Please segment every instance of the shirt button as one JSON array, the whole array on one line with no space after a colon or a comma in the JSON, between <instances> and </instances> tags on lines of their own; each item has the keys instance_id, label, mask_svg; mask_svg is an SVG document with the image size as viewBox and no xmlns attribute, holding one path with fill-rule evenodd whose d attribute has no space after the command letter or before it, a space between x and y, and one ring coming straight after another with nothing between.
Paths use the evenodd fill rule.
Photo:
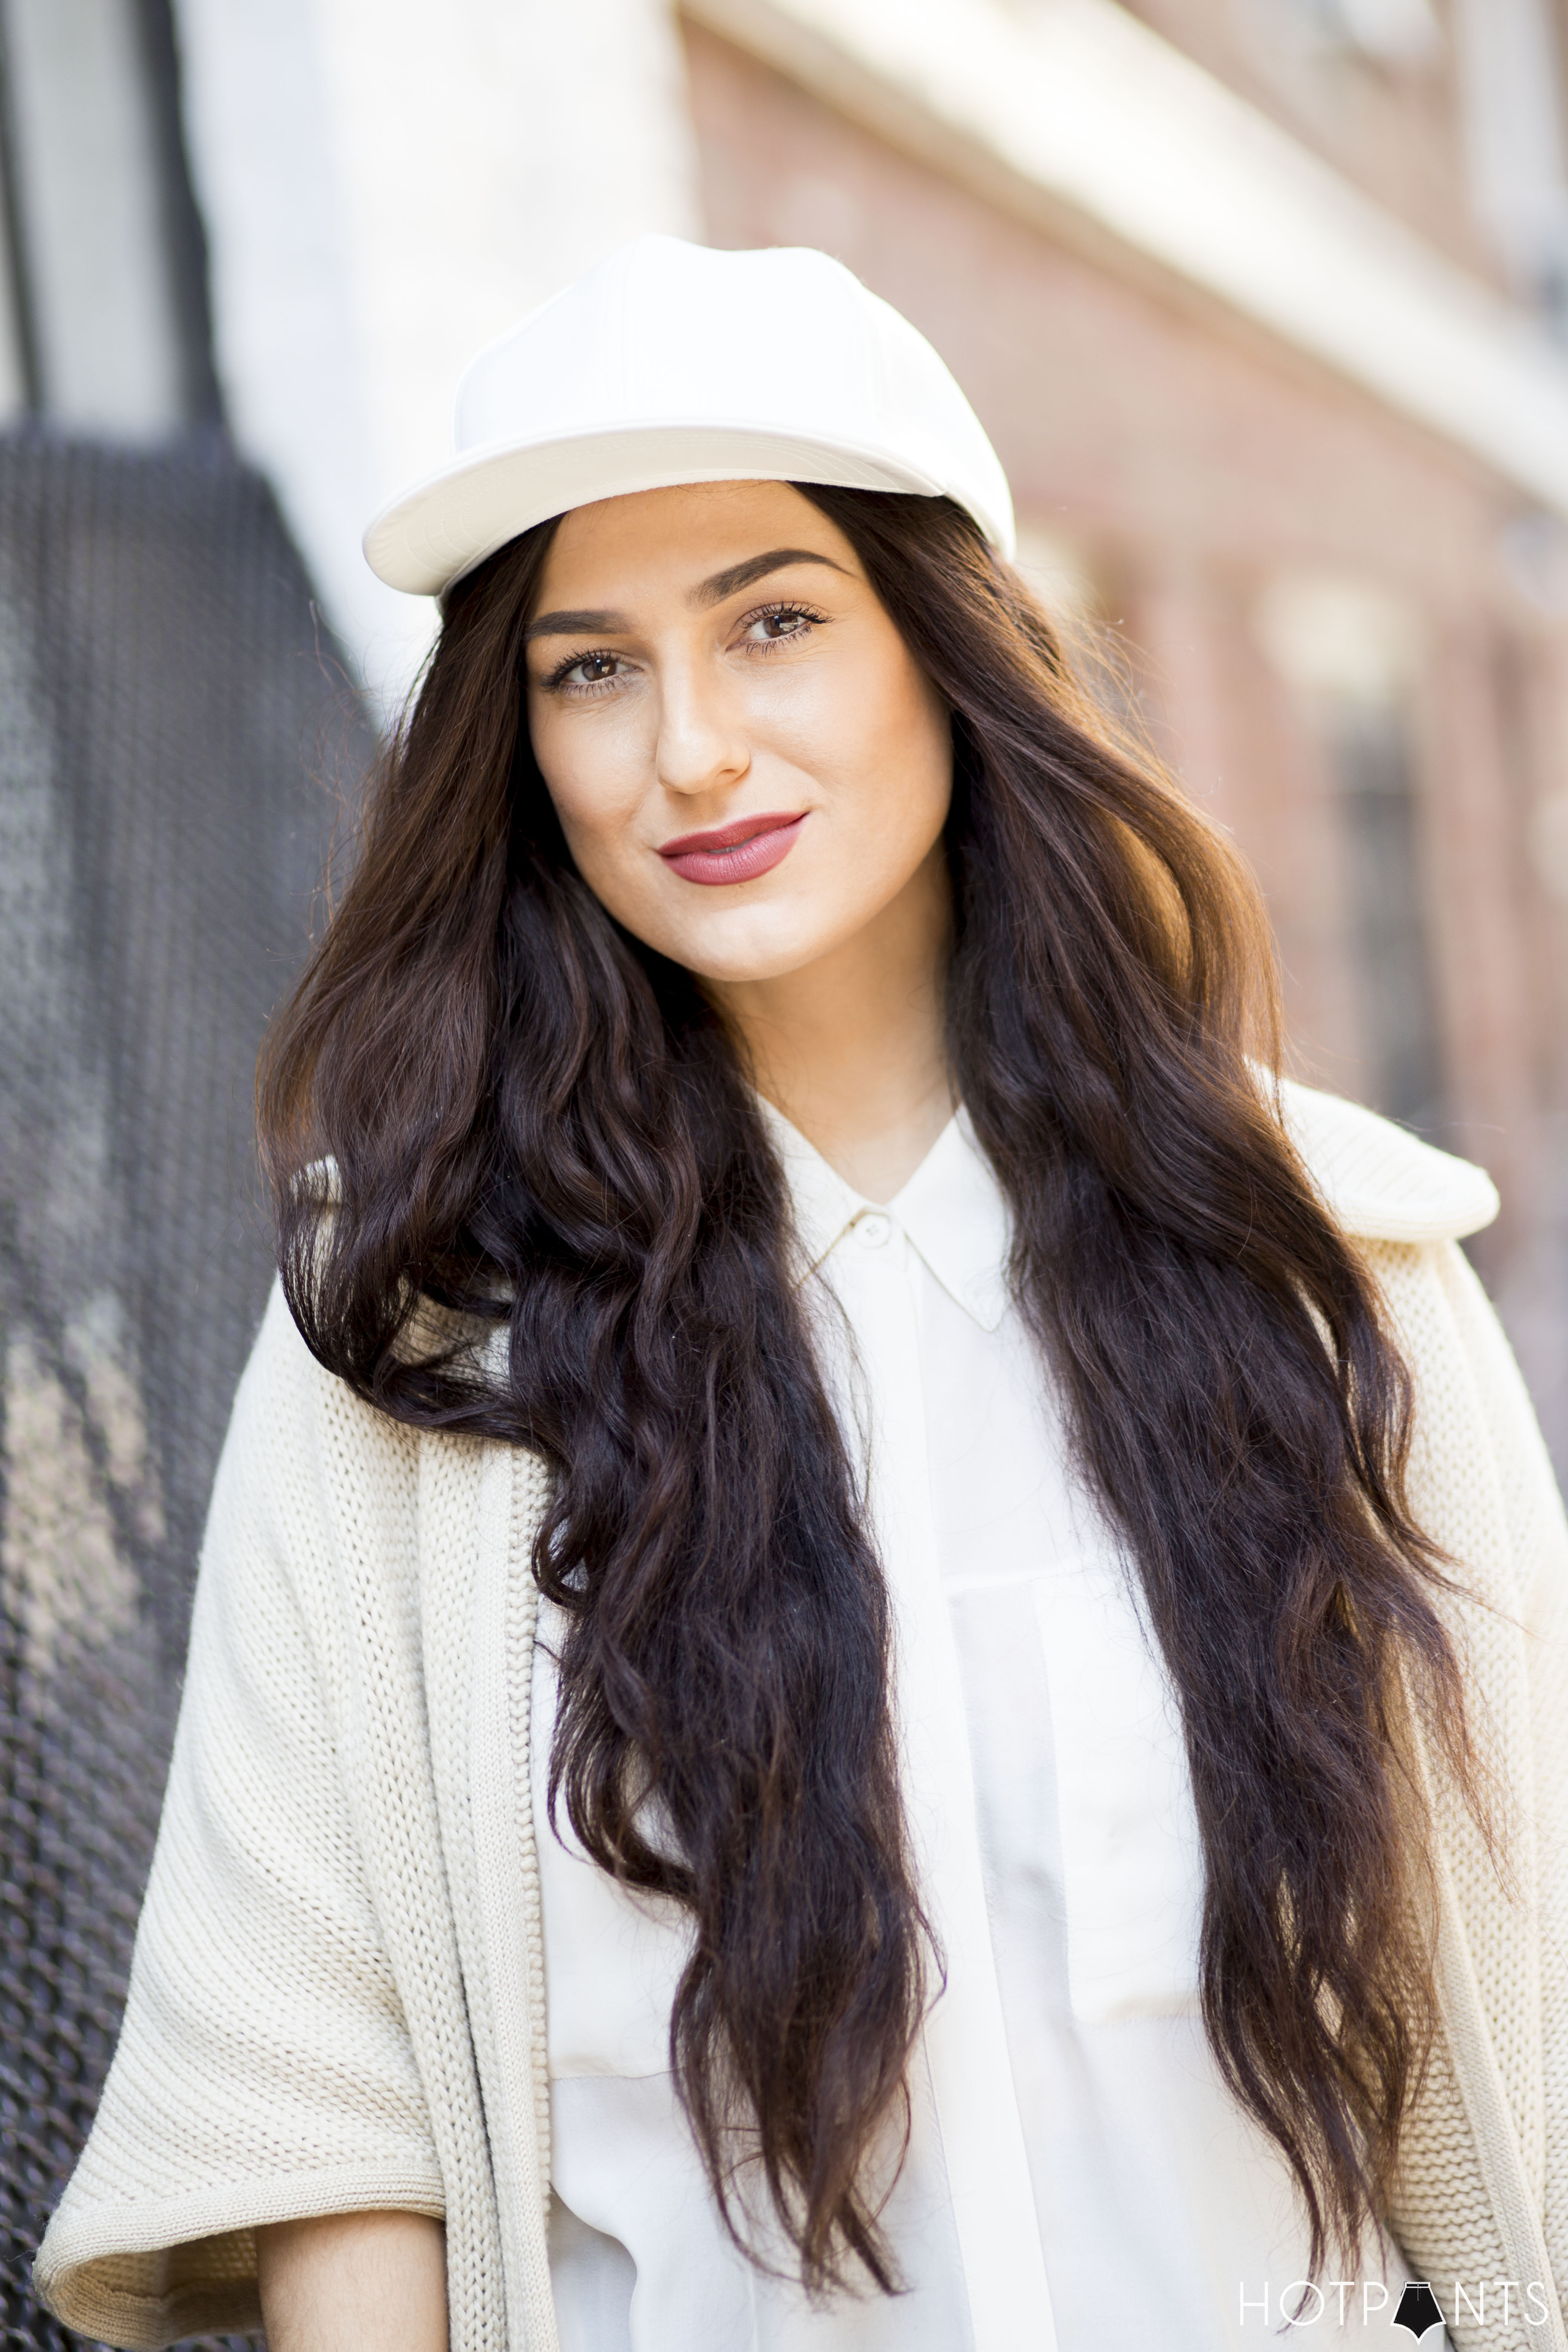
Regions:
<instances>
[{"instance_id":1,"label":"shirt button","mask_svg":"<svg viewBox=\"0 0 1568 2352\"><path fill-rule=\"evenodd\" d=\"M888 1243L891 1230L890 1221L885 1216L874 1213L862 1215L856 1223L856 1231L862 1245L868 1248L880 1248Z\"/></svg>"}]
</instances>

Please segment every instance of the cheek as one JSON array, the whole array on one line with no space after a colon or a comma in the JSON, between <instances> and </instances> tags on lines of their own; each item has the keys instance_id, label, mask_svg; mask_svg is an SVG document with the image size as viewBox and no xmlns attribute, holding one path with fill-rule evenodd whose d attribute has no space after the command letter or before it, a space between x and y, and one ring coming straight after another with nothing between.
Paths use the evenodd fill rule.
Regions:
<instances>
[{"instance_id":1,"label":"cheek","mask_svg":"<svg viewBox=\"0 0 1568 2352\"><path fill-rule=\"evenodd\" d=\"M627 847L626 834L640 801L639 772L611 729L553 726L548 714L530 714L530 732L535 758L573 856L586 878L594 879L589 868L612 870Z\"/></svg>"},{"instance_id":2,"label":"cheek","mask_svg":"<svg viewBox=\"0 0 1568 2352\"><path fill-rule=\"evenodd\" d=\"M883 675L880 692L856 692L840 710L832 735L837 765L847 787L842 806L850 824L876 840L879 864L913 867L924 856L945 822L951 799L952 763L951 721L944 704L924 676L905 656Z\"/></svg>"}]
</instances>

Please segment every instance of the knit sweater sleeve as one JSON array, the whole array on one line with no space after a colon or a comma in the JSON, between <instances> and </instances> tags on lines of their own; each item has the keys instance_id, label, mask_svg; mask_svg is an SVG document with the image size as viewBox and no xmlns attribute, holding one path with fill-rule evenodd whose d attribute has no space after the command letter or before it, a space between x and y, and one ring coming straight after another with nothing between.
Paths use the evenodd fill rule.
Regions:
<instances>
[{"instance_id":1,"label":"knit sweater sleeve","mask_svg":"<svg viewBox=\"0 0 1568 2352\"><path fill-rule=\"evenodd\" d=\"M1449 1240L1423 1246L1384 1240L1365 1247L1415 1381L1415 1414L1408 1486L1415 1517L1447 1557L1438 1605L1459 1653L1488 1828L1439 1766L1432 1781L1442 1868L1439 1889L1454 1928L1441 1969L1442 2027L1406 2120L1392 2220L1408 2258L1431 2278L1504 2276L1532 2283L1542 2296L1568 2289L1568 1526L1526 1388L1492 1307L1464 1254ZM1535 2340L1535 2320L1485 2335L1515 2352ZM1456 2346L1480 2342L1449 2315ZM1554 2315L1538 2341L1563 2344Z\"/></svg>"},{"instance_id":2,"label":"knit sweater sleeve","mask_svg":"<svg viewBox=\"0 0 1568 2352\"><path fill-rule=\"evenodd\" d=\"M396 2207L440 2216L444 2188L416 2064L358 1843L342 1758L346 1691L333 1552L345 1542L384 1546L390 1576L410 1574L416 1451L408 1434L357 1403L310 1358L276 1295L239 1391L216 1482L198 1585L183 1706L153 1865L137 1938L122 2032L92 2133L41 2247L34 2274L39 2296L72 2329L114 2347L156 2347L190 2335L258 2326L253 2230L260 2223L352 2210Z\"/></svg>"},{"instance_id":3,"label":"knit sweater sleeve","mask_svg":"<svg viewBox=\"0 0 1568 2352\"><path fill-rule=\"evenodd\" d=\"M1568 2303L1568 1527L1555 1477L1518 1367L1474 1273L1456 1251L1443 1269L1457 1321L1465 1337L1488 1418L1518 1577L1517 1608L1529 1696L1529 1810L1532 1837L1533 1918L1539 1958L1540 2071L1538 2132L1521 2133L1527 2166L1541 2200L1544 2238L1560 2297Z\"/></svg>"}]
</instances>

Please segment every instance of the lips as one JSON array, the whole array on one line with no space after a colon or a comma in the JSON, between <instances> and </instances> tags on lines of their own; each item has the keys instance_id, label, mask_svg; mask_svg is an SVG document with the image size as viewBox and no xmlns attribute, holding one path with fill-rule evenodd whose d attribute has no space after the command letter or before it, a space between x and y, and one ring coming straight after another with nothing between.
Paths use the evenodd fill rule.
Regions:
<instances>
[{"instance_id":1,"label":"lips","mask_svg":"<svg viewBox=\"0 0 1568 2352\"><path fill-rule=\"evenodd\" d=\"M779 864L794 845L806 817L805 813L768 813L737 819L718 828L680 836L660 845L658 854L676 873L688 881L711 887L739 884L759 877Z\"/></svg>"}]
</instances>

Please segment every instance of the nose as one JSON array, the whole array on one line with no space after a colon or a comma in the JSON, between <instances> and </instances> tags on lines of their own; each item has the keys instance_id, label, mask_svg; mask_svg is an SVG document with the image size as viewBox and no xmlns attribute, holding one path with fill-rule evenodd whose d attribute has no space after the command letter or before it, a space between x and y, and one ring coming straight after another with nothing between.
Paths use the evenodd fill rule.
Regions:
<instances>
[{"instance_id":1,"label":"nose","mask_svg":"<svg viewBox=\"0 0 1568 2352\"><path fill-rule=\"evenodd\" d=\"M658 780L668 791L690 799L731 786L743 777L750 766L750 746L724 678L700 661L681 661L665 666L660 683L659 730L656 758Z\"/></svg>"}]
</instances>

